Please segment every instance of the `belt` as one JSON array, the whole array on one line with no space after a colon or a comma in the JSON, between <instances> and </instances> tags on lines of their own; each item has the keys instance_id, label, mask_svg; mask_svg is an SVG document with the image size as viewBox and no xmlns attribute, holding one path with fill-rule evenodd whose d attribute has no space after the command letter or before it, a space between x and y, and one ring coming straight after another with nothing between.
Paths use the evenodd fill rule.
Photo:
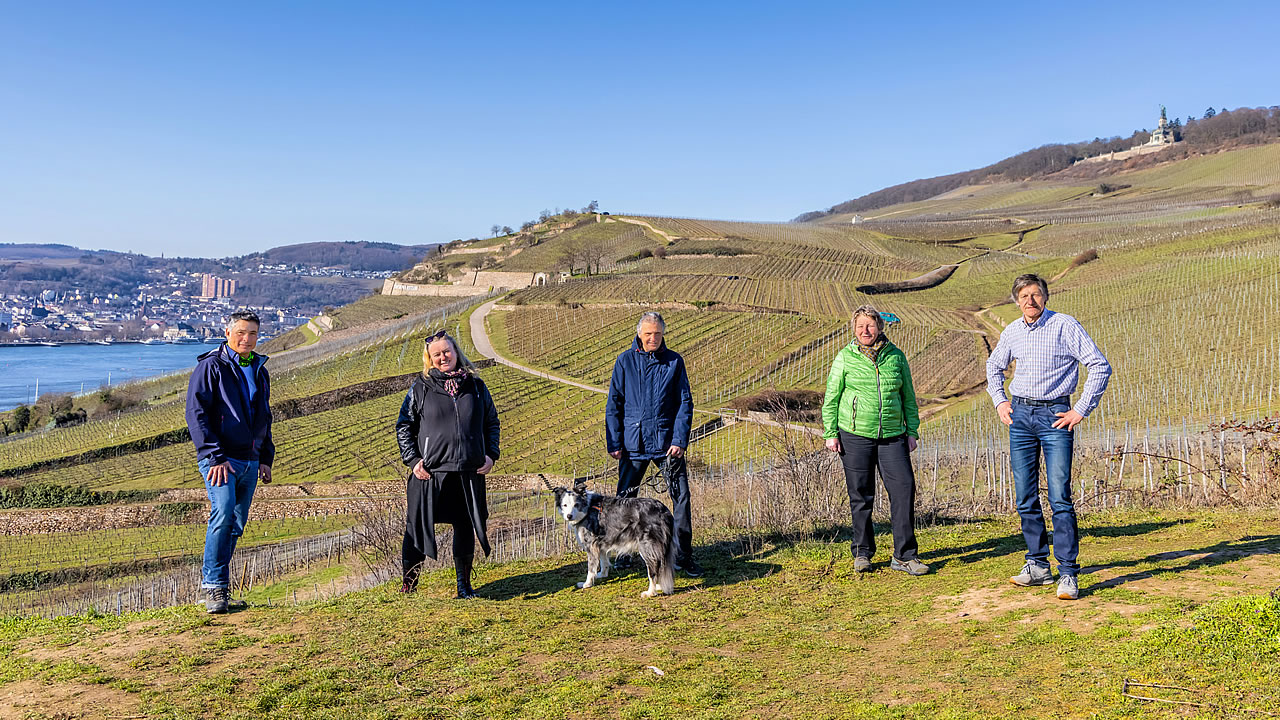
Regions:
<instances>
[{"instance_id":1,"label":"belt","mask_svg":"<svg viewBox=\"0 0 1280 720\"><path fill-rule=\"evenodd\" d=\"M1013 402L1029 406L1046 407L1061 404L1069 404L1069 396L1062 396L1058 398L1046 400L1040 400L1024 398L1016 396L1011 396Z\"/></svg>"}]
</instances>

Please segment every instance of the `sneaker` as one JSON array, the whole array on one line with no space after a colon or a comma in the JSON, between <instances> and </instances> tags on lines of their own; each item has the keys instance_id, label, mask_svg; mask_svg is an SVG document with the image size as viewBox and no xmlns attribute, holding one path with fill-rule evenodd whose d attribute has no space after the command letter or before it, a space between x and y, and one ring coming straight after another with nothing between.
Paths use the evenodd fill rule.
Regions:
<instances>
[{"instance_id":1,"label":"sneaker","mask_svg":"<svg viewBox=\"0 0 1280 720\"><path fill-rule=\"evenodd\" d=\"M229 596L229 590L226 588L210 588L206 590L206 599L205 603L206 611L210 614L223 614L228 612Z\"/></svg>"},{"instance_id":2,"label":"sneaker","mask_svg":"<svg viewBox=\"0 0 1280 720\"><path fill-rule=\"evenodd\" d=\"M891 560L890 569L905 572L910 575L917 576L928 574L930 570L929 566L915 559L905 561L901 561L895 557Z\"/></svg>"},{"instance_id":3,"label":"sneaker","mask_svg":"<svg viewBox=\"0 0 1280 720\"><path fill-rule=\"evenodd\" d=\"M682 561L677 561L675 570L683 572L688 578L698 578L704 575L705 571L692 557Z\"/></svg>"},{"instance_id":4,"label":"sneaker","mask_svg":"<svg viewBox=\"0 0 1280 720\"><path fill-rule=\"evenodd\" d=\"M402 594L411 594L416 592L416 584L411 582L407 580L403 580L399 592Z\"/></svg>"},{"instance_id":5,"label":"sneaker","mask_svg":"<svg viewBox=\"0 0 1280 720\"><path fill-rule=\"evenodd\" d=\"M1015 585L1024 587L1053 585L1053 577L1050 568L1046 567L1042 567L1028 561L1023 567L1020 573L1009 578L1009 582Z\"/></svg>"},{"instance_id":6,"label":"sneaker","mask_svg":"<svg viewBox=\"0 0 1280 720\"><path fill-rule=\"evenodd\" d=\"M872 568L872 564L869 558L861 556L858 556L854 558L853 568L855 572L864 573L871 572Z\"/></svg>"},{"instance_id":7,"label":"sneaker","mask_svg":"<svg viewBox=\"0 0 1280 720\"><path fill-rule=\"evenodd\" d=\"M1076 576L1072 575L1060 575L1060 580L1057 587L1057 598L1065 600L1074 600L1078 599L1078 582Z\"/></svg>"}]
</instances>

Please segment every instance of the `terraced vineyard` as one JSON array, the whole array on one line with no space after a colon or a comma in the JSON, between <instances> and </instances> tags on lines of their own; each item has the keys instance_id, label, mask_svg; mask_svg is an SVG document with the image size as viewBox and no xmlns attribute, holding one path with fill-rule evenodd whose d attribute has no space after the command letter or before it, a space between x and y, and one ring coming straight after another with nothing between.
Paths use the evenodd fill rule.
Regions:
<instances>
[{"instance_id":1,"label":"terraced vineyard","mask_svg":"<svg viewBox=\"0 0 1280 720\"><path fill-rule=\"evenodd\" d=\"M57 533L55 542L40 542L41 536L0 536L0 568L9 575L42 571L46 572L73 568L101 568L121 563L134 563L192 558L203 554L206 527L202 524L178 525ZM321 516L323 517L254 520L238 542L238 547L244 548L312 535L348 527L352 524L351 516Z\"/></svg>"},{"instance_id":2,"label":"terraced vineyard","mask_svg":"<svg viewBox=\"0 0 1280 720\"><path fill-rule=\"evenodd\" d=\"M1216 187L1251 187L1270 192L1280 189L1280 144L1272 144L1229 151L1211 155L1192 158L1162 167L1118 175L1117 181L1143 186L1150 186L1166 188L1171 186Z\"/></svg>"},{"instance_id":3,"label":"terraced vineyard","mask_svg":"<svg viewBox=\"0 0 1280 720\"><path fill-rule=\"evenodd\" d=\"M455 302L458 298L450 297L412 296L386 296L379 294L373 294L337 309L331 315L335 322L334 329L361 327L383 320L396 319L409 315L422 313Z\"/></svg>"},{"instance_id":4,"label":"terraced vineyard","mask_svg":"<svg viewBox=\"0 0 1280 720\"><path fill-rule=\"evenodd\" d=\"M822 389L835 353L853 340L848 322L783 314L676 310L663 313L668 325L667 339L685 358L696 405L715 406L765 387ZM496 338L504 350L533 366L600 386L607 386L616 356L631 344L639 308L584 309L518 308L490 316ZM979 339L974 334L905 322L887 331L921 373L922 384L916 390L923 396L948 394L981 380L977 368L982 359ZM541 328L558 328L556 333L541 332Z\"/></svg>"},{"instance_id":5,"label":"terraced vineyard","mask_svg":"<svg viewBox=\"0 0 1280 720\"><path fill-rule=\"evenodd\" d=\"M881 309L916 318L918 322L964 327L964 320L953 311L915 304L895 296L882 295L874 296L859 292L850 285L812 281L793 281L707 275L635 275L621 277L606 276L523 290L515 294L513 300L518 303L556 305L574 303L716 303L742 308L791 311L818 317L847 319L858 306L872 304Z\"/></svg>"},{"instance_id":6,"label":"terraced vineyard","mask_svg":"<svg viewBox=\"0 0 1280 720\"><path fill-rule=\"evenodd\" d=\"M1094 183L1067 179L963 188L936 198L877 210L856 227L833 216L813 224L755 223L634 216L537 234L543 241L512 255L500 240L478 243L507 270L549 270L577 241L603 245L602 275L518 290L490 318L492 338L503 355L536 368L603 388L616 356L630 345L639 313L660 306L668 322L668 340L685 356L698 410L690 466L712 478L728 469L752 479L777 456L775 429L716 412L733 399L771 387L821 389L835 352L851 340L847 319L857 306L870 303L901 318L888 334L907 354L927 420L923 433L935 476L971 504L1009 509L1006 434L983 391L986 350L1018 312L1006 300L1012 277L1030 271L1054 278L1050 307L1078 317L1110 358L1116 372L1101 407L1078 433L1081 493L1105 506L1124 493L1124 469L1108 461L1102 451L1152 439L1179 457L1192 457L1192 434L1210 420L1257 418L1280 408L1280 282L1280 210L1266 207L1261 194L1276 184L1280 145L1171 164L1118 178L1134 186L1096 193ZM319 344L282 356L273 375L273 400L297 409L320 394L421 370L422 337L445 325L474 358L467 311L388 323L387 318L438 307L436 298L371 298L333 313L354 334L348 347ZM500 474L548 473L585 478L607 488L614 463L603 450L603 395L495 365L481 370L500 410L505 450L494 471ZM404 476L392 430L404 391L380 384L376 390L275 423L279 483L397 481ZM91 565L95 551L108 563L162 562L194 555L202 529L190 526L88 535L57 534L30 541L0 539L0 563L12 574ZM154 408L0 443L0 472L181 429L183 377L142 384ZM17 474L5 482L77 484L96 489L200 487L188 442ZM348 518L255 522L245 545L320 534L353 523ZM1157 476L1153 465L1139 469L1144 493L1161 486L1209 501L1209 477ZM957 270L932 288L872 285L909 279L952 264ZM516 520L543 520L541 503L530 501ZM660 246L667 257L618 260ZM508 543L498 556L517 557L520 549Z\"/></svg>"},{"instance_id":7,"label":"terraced vineyard","mask_svg":"<svg viewBox=\"0 0 1280 720\"><path fill-rule=\"evenodd\" d=\"M0 455L0 471L156 436L185 426L185 377L181 381L181 394L176 400L154 407L76 426L14 439L0 445L5 450ZM403 374L421 368L422 339L433 329L418 329L401 335L384 338L379 342L314 363L272 375L272 398L275 403L305 397L370 380Z\"/></svg>"}]
</instances>

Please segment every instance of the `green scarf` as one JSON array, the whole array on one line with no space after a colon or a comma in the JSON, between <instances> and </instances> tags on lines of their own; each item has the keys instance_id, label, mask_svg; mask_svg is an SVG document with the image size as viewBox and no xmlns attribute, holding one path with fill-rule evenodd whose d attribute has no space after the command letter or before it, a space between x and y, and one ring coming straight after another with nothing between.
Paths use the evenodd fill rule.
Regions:
<instances>
[{"instance_id":1,"label":"green scarf","mask_svg":"<svg viewBox=\"0 0 1280 720\"><path fill-rule=\"evenodd\" d=\"M873 343L865 346L856 340L855 341L858 350L874 364L876 363L879 354L889 342L885 335L882 332Z\"/></svg>"}]
</instances>

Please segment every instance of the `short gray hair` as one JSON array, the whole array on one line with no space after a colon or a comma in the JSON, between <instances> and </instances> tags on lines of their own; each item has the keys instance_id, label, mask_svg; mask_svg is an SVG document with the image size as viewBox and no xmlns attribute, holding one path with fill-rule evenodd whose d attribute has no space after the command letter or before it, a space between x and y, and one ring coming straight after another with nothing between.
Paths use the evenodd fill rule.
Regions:
<instances>
[{"instance_id":1,"label":"short gray hair","mask_svg":"<svg viewBox=\"0 0 1280 720\"><path fill-rule=\"evenodd\" d=\"M475 371L475 366L467 357L463 352L455 339L446 332L427 337L424 343L424 356L428 354L429 345L433 342L444 339L449 342L457 359L457 366L471 371Z\"/></svg>"},{"instance_id":2,"label":"short gray hair","mask_svg":"<svg viewBox=\"0 0 1280 720\"><path fill-rule=\"evenodd\" d=\"M654 323L658 325L661 332L665 333L665 322L661 314L655 311L648 311L643 313L638 322L636 328L637 335L641 332L641 326L646 323Z\"/></svg>"},{"instance_id":3,"label":"short gray hair","mask_svg":"<svg viewBox=\"0 0 1280 720\"><path fill-rule=\"evenodd\" d=\"M879 332L883 332L885 327L885 322L883 317L877 309L870 305L862 305L855 310L851 319L851 324L856 323L856 319L861 316L871 317L875 322Z\"/></svg>"},{"instance_id":4,"label":"short gray hair","mask_svg":"<svg viewBox=\"0 0 1280 720\"><path fill-rule=\"evenodd\" d=\"M239 310L231 313L225 326L229 330L233 329L235 325L238 321L243 321L252 322L261 328L261 320L257 314L248 310Z\"/></svg>"},{"instance_id":5,"label":"short gray hair","mask_svg":"<svg viewBox=\"0 0 1280 720\"><path fill-rule=\"evenodd\" d=\"M1045 298L1049 298L1049 292L1046 280L1035 274L1024 274L1016 278L1013 285L1011 295L1012 299L1016 302L1020 291L1026 287L1033 284L1038 284Z\"/></svg>"}]
</instances>

